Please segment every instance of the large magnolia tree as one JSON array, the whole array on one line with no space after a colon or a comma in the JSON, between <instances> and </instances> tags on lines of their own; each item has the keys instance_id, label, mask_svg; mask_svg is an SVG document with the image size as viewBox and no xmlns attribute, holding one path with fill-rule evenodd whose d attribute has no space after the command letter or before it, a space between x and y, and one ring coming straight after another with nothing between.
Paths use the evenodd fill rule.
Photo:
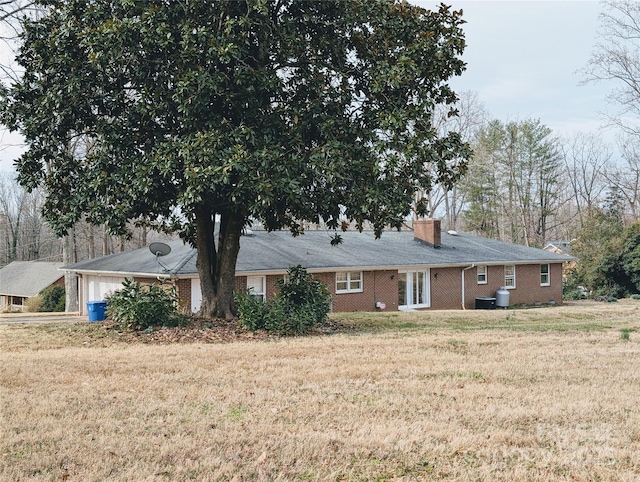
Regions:
<instances>
[{"instance_id":1,"label":"large magnolia tree","mask_svg":"<svg viewBox=\"0 0 640 482\"><path fill-rule=\"evenodd\" d=\"M84 215L93 223L105 223L116 233L131 219L146 219L177 232L196 247L203 299L201 315L231 318L235 268L243 228L255 218L271 230L286 228L299 235L304 221L323 221L336 230L345 222L372 223L378 236L386 226L398 227L411 208L413 195L419 187L428 193L434 183L453 184L465 170L469 149L456 133L436 134L431 121L435 105L453 105L457 97L445 82L465 69L460 57L464 47L461 14L443 5L435 12L390 0L309 1L305 0L201 1L149 0L52 0L38 2L46 11L40 19L25 22L18 60L25 72L20 79L2 91L2 121L25 136L30 148L16 163L20 182L30 188L44 185L47 195L44 213L56 232L63 233ZM72 149L79 137L92 139L89 150Z\"/></svg>"}]
</instances>

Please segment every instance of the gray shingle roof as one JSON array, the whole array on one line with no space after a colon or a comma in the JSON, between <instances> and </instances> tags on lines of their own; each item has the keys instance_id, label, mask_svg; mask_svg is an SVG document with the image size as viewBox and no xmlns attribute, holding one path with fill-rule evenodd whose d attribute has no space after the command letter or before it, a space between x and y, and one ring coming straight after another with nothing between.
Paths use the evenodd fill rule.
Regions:
<instances>
[{"instance_id":1,"label":"gray shingle roof","mask_svg":"<svg viewBox=\"0 0 640 482\"><path fill-rule=\"evenodd\" d=\"M466 234L450 234L442 231L441 248L436 249L425 243L415 240L411 231L386 232L377 240L372 232L352 232L340 233L343 239L342 245L330 246L330 234L324 231L308 231L303 235L296 237L285 231L271 232L255 231L252 235L242 236L236 271L240 273L267 272L281 272L294 265L301 265L312 271L356 268L379 269L421 266L430 267L465 266L473 264L511 264L563 262L575 259L569 256ZM146 248L116 254L75 264L64 268L74 271L128 274L167 274L188 277L196 274L196 251L179 241L168 242L172 249L170 254L158 259Z\"/></svg>"},{"instance_id":2,"label":"gray shingle roof","mask_svg":"<svg viewBox=\"0 0 640 482\"><path fill-rule=\"evenodd\" d=\"M41 291L65 275L60 269L64 265L59 262L29 261L15 261L0 269L0 294L7 295L25 297L35 296Z\"/></svg>"}]
</instances>

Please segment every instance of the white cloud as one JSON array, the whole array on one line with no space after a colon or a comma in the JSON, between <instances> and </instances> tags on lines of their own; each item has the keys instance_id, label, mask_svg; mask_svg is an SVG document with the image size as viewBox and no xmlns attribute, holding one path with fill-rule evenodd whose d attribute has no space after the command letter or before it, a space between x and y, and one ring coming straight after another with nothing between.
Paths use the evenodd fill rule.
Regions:
<instances>
[{"instance_id":1,"label":"white cloud","mask_svg":"<svg viewBox=\"0 0 640 482\"><path fill-rule=\"evenodd\" d=\"M611 87L604 84L579 85L584 77L577 71L585 67L597 38L598 16L601 6L597 1L452 1L451 6L456 10L462 9L467 23L464 28L468 46L463 57L468 64L467 71L450 83L455 89L476 91L491 116L504 121L517 119L536 118L546 125L563 133L585 129L599 130L604 122L603 112L607 110L607 96ZM437 8L438 2L421 0L412 2L428 8Z\"/></svg>"}]
</instances>

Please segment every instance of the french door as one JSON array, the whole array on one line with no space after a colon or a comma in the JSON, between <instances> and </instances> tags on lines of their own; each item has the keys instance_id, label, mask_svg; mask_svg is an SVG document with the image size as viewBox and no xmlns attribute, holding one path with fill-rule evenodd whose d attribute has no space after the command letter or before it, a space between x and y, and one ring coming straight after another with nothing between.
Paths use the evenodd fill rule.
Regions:
<instances>
[{"instance_id":1,"label":"french door","mask_svg":"<svg viewBox=\"0 0 640 482\"><path fill-rule=\"evenodd\" d=\"M398 305L400 310L404 310L418 308L426 308L430 307L430 269L424 270L399 272L398 277L399 281L398 286Z\"/></svg>"}]
</instances>

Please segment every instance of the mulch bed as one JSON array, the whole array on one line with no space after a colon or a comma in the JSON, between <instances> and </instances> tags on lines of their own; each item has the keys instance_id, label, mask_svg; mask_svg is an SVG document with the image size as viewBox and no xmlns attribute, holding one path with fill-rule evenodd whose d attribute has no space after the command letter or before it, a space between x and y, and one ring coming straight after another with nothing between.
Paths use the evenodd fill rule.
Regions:
<instances>
[{"instance_id":1,"label":"mulch bed","mask_svg":"<svg viewBox=\"0 0 640 482\"><path fill-rule=\"evenodd\" d=\"M115 336L123 341L154 344L189 343L228 343L242 341L280 339L280 335L270 333L264 330L250 331L240 325L239 320L205 319L192 316L186 325L174 327L166 327L160 326L141 331L121 331L111 320L106 320L100 323L99 327L109 332L111 336ZM339 333L351 332L354 330L337 320L327 320L308 333L303 336L318 336Z\"/></svg>"}]
</instances>

